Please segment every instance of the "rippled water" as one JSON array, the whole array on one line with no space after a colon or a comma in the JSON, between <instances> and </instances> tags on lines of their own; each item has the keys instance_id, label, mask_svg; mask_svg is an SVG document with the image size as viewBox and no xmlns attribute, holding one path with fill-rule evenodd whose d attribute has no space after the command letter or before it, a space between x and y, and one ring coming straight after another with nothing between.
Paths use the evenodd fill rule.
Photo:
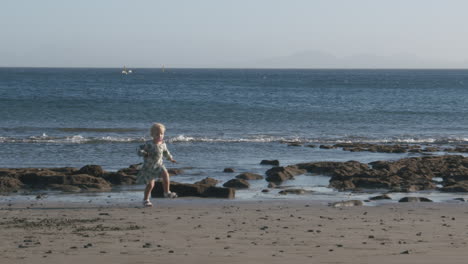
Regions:
<instances>
[{"instance_id":1,"label":"rippled water","mask_svg":"<svg viewBox=\"0 0 468 264\"><path fill-rule=\"evenodd\" d=\"M233 167L238 172L248 171L263 174L268 167L258 165L261 159L277 159L284 165L310 161L334 160L338 161L355 160L366 162L383 159L398 159L419 154L393 154L359 153L303 147L288 147L283 141L298 141L309 144L330 144L339 142L410 143L451 145L468 143L468 71L464 70L247 70L191 69L133 69L134 74L122 75L119 69L56 69L0 68L0 167L52 167L69 166L80 167L87 164L98 164L109 170L116 170L141 161L135 154L136 146L149 138L148 129L152 122L166 123L168 147L180 163L175 167L190 167L178 179L188 182L209 176L223 180L233 177L221 172L226 167ZM322 188L323 183L297 179L294 184L308 188ZM263 181L254 186L255 190L263 188L267 184ZM252 191L244 196L260 195Z\"/></svg>"}]
</instances>

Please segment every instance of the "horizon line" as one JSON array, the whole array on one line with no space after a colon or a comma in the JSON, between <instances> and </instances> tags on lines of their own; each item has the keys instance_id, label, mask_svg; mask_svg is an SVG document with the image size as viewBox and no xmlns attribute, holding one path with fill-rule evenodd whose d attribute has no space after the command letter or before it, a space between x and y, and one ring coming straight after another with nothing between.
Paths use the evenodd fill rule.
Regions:
<instances>
[{"instance_id":1,"label":"horizon line","mask_svg":"<svg viewBox=\"0 0 468 264\"><path fill-rule=\"evenodd\" d=\"M274 67L270 68L266 67L168 67L164 66L165 70L170 69L200 69L211 70L215 69L222 70L468 70L468 68L446 67L436 68L438 67L416 68L407 68L403 67L399 68L391 67L377 67L373 68L369 67L358 67L354 68L350 67L344 68L335 67L325 68L318 67L312 68L294 67L282 68ZM122 69L122 67L96 67L74 66L33 66L0 66L0 69L10 68L27 69ZM129 67L132 69L162 69L163 67Z\"/></svg>"}]
</instances>

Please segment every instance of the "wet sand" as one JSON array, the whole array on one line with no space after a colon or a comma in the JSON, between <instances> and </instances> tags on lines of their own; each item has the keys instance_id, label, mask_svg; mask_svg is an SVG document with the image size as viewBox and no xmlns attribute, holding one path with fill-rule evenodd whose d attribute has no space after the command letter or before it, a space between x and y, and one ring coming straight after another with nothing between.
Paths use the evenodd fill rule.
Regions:
<instances>
[{"instance_id":1,"label":"wet sand","mask_svg":"<svg viewBox=\"0 0 468 264\"><path fill-rule=\"evenodd\" d=\"M76 205L43 200L26 203L0 204L0 263L81 263L181 263L308 263L466 263L468 248L466 237L468 230L468 206L461 204L424 203L389 204L372 207L368 206L341 208L332 208L323 204L304 201L261 201L243 202L227 200L178 199L174 200L154 199L155 208L143 208L138 204L125 204L98 206L90 204Z\"/></svg>"}]
</instances>

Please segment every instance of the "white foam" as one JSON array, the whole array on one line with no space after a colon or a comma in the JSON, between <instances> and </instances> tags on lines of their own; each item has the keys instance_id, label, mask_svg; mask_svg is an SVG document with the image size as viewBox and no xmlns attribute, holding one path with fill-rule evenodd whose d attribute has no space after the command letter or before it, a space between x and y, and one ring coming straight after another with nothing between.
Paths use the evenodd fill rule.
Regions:
<instances>
[{"instance_id":1,"label":"white foam","mask_svg":"<svg viewBox=\"0 0 468 264\"><path fill-rule=\"evenodd\" d=\"M269 143L273 142L284 143L295 142L303 144L312 143L317 144L360 143L383 144L397 144L401 143L412 144L459 144L468 143L468 138L464 137L452 137L436 138L432 137L422 138L415 137L387 138L376 139L350 136L341 138L310 138L294 136L286 137L288 136L256 135L250 135L243 137L227 137L193 136L181 134L173 137L166 137L167 142L172 143L197 142L218 143ZM70 143L74 144L95 143L107 143L112 142L121 143L142 142L151 138L137 137L105 136L100 137L84 136L80 134L68 136L50 136L43 132L40 136L20 137L0 137L0 143Z\"/></svg>"}]
</instances>

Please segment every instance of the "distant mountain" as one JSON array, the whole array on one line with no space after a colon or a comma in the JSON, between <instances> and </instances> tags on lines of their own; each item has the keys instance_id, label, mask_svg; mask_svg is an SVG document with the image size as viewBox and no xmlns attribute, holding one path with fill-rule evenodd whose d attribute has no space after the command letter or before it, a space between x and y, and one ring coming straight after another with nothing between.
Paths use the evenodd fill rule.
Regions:
<instances>
[{"instance_id":1,"label":"distant mountain","mask_svg":"<svg viewBox=\"0 0 468 264\"><path fill-rule=\"evenodd\" d=\"M285 56L269 58L253 61L248 63L247 67L260 68L468 68L468 61L448 61L422 58L415 55L402 53L389 56L380 56L372 54L359 54L340 58L326 52L314 51L304 51Z\"/></svg>"}]
</instances>

